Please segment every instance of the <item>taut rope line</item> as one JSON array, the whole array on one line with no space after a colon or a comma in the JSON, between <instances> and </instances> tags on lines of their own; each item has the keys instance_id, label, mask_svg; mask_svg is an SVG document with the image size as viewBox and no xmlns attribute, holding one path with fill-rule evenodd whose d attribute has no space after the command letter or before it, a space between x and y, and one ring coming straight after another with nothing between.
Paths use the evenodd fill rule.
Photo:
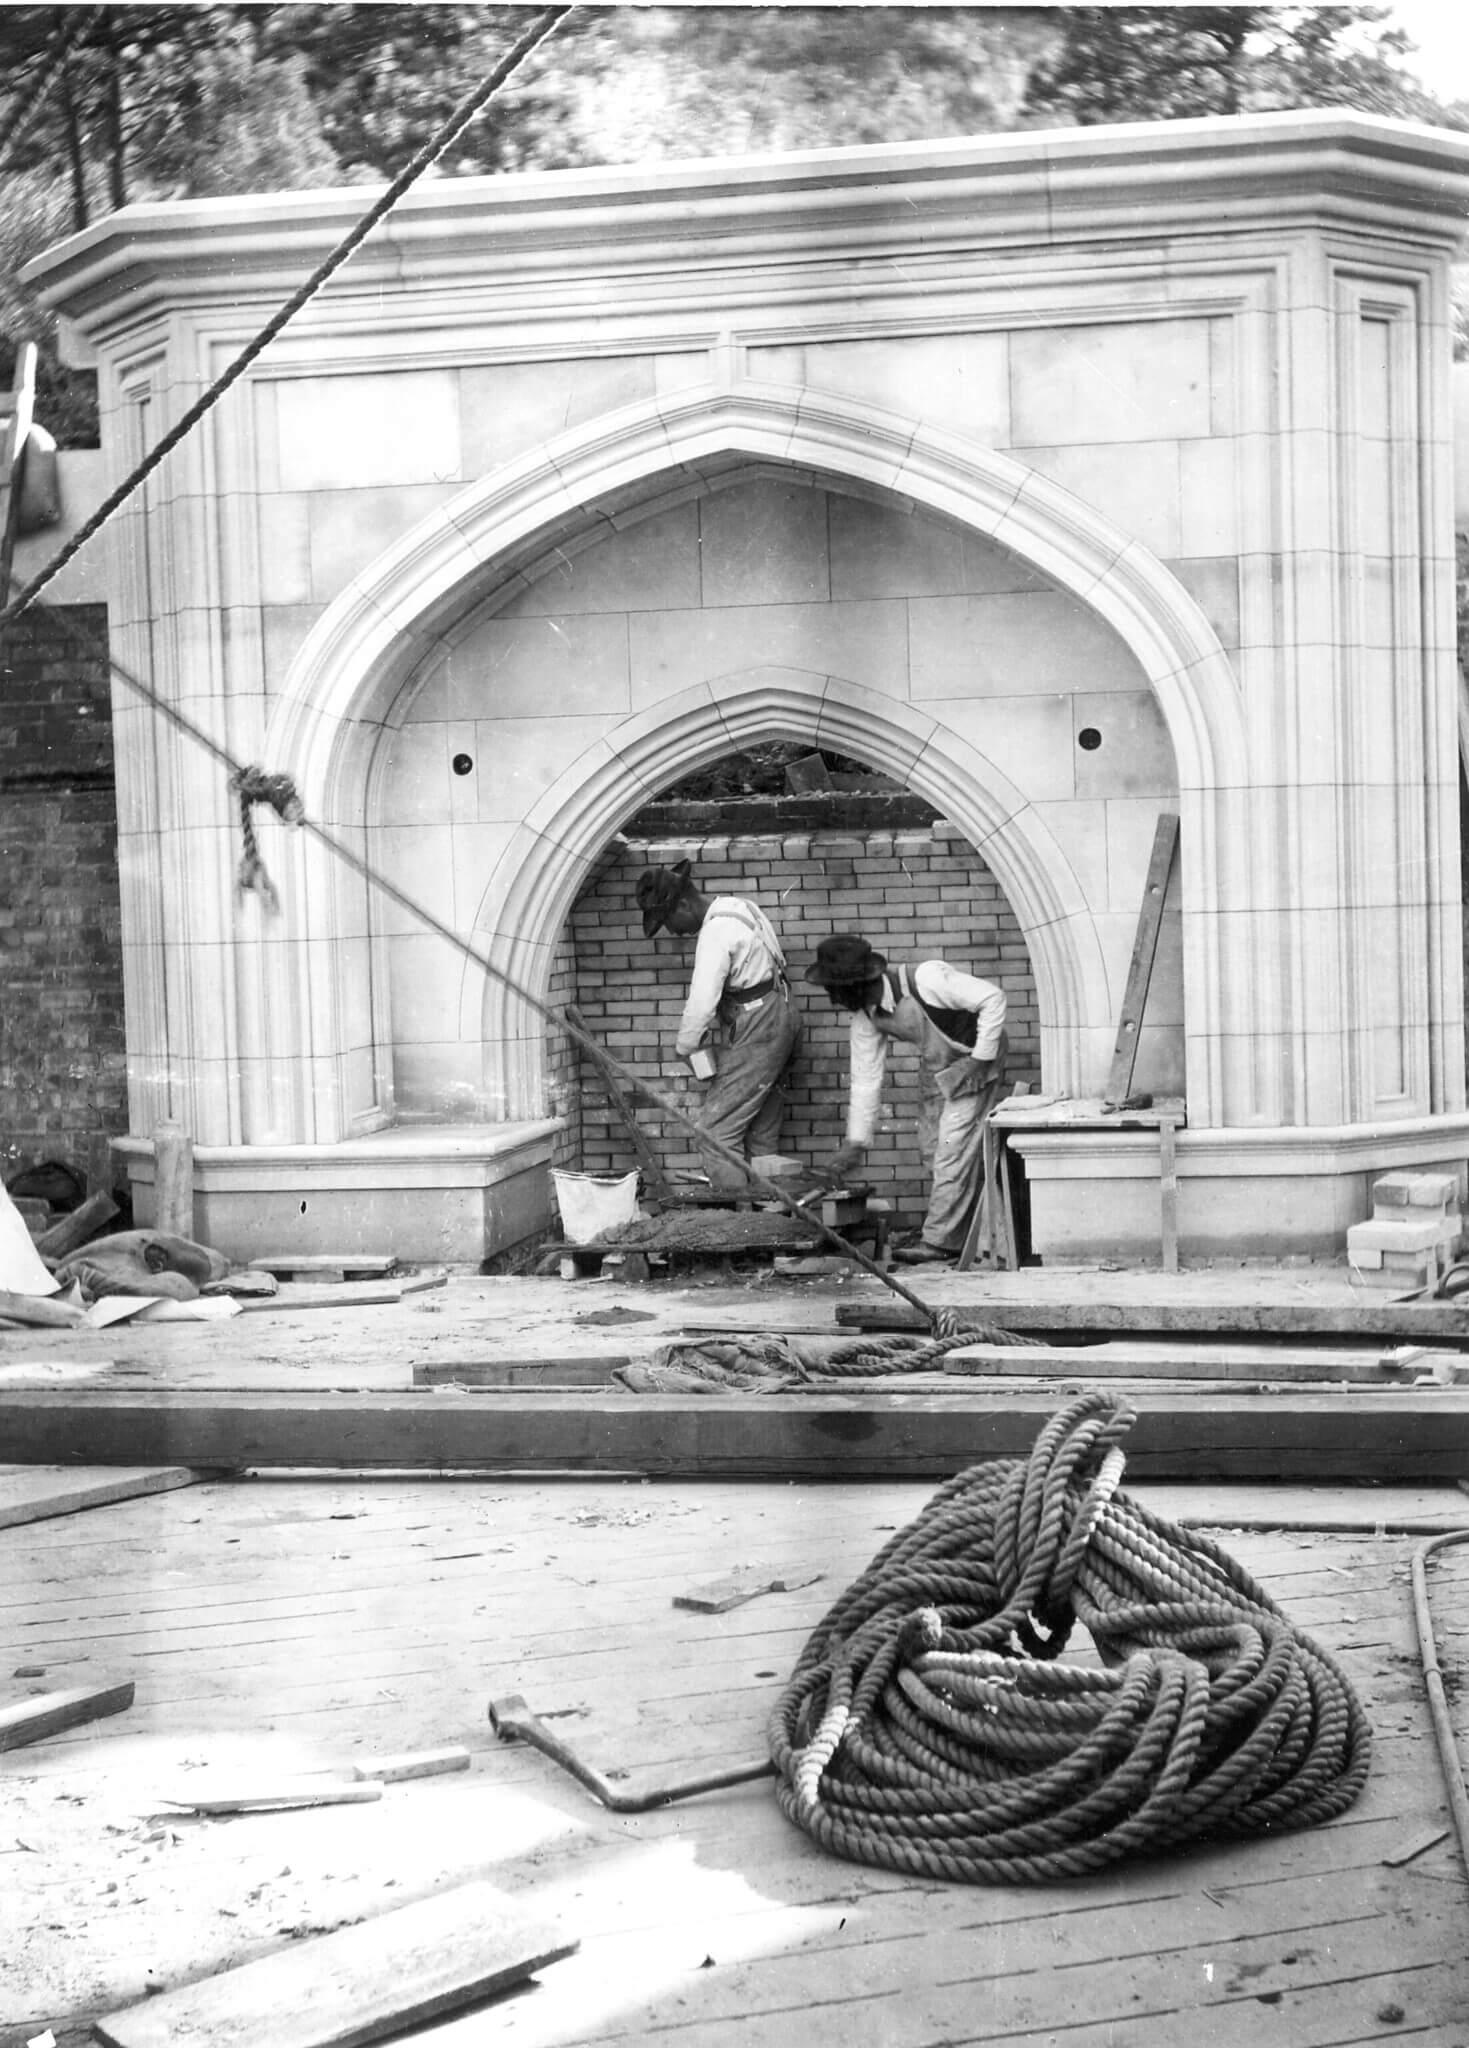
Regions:
<instances>
[{"instance_id":1,"label":"taut rope line","mask_svg":"<svg viewBox=\"0 0 1469 2048\"><path fill-rule=\"evenodd\" d=\"M46 607L76 649L89 659L105 659L112 673L226 770L232 788L240 794L243 814L248 815L249 805L264 796L286 821L311 836L332 855L450 945L485 974L522 1000L542 1021L563 1030L577 1045L607 1061L624 1081L636 1088L662 1113L740 1171L760 1194L794 1215L918 1311L932 1327L949 1317L949 1334L953 1334L954 1311L935 1309L864 1252L794 1199L779 1183L755 1172L743 1155L702 1131L695 1118L661 1088L630 1071L614 1054L561 1012L549 1006L416 899L379 873L367 860L306 814L290 778L240 763L226 747L127 668L106 645L90 637L68 617L64 607ZM257 886L263 868L252 824L245 834L245 855L238 882L243 893L245 868L253 861L251 886ZM275 893L267 878L262 893L267 910ZM984 1335L993 1342L998 1334L986 1324Z\"/></svg>"}]
</instances>

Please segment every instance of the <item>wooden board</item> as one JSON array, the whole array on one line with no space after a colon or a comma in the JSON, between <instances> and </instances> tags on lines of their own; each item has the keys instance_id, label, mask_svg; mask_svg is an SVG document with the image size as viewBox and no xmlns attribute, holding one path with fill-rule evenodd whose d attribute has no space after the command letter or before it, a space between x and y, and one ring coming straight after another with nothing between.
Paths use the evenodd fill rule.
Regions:
<instances>
[{"instance_id":1,"label":"wooden board","mask_svg":"<svg viewBox=\"0 0 1469 2048\"><path fill-rule=\"evenodd\" d=\"M0 1751L23 1747L87 1722L124 1711L133 1704L135 1687L131 1680L116 1684L84 1686L51 1692L0 1707Z\"/></svg>"},{"instance_id":2,"label":"wooden board","mask_svg":"<svg viewBox=\"0 0 1469 2048\"><path fill-rule=\"evenodd\" d=\"M85 1312L57 1297L31 1295L0 1289L0 1320L38 1328L76 1328L85 1325Z\"/></svg>"},{"instance_id":3,"label":"wooden board","mask_svg":"<svg viewBox=\"0 0 1469 2048\"><path fill-rule=\"evenodd\" d=\"M965 1376L1037 1377L1045 1375L1084 1380L1107 1377L1380 1385L1412 1383L1415 1374L1430 1372L1434 1358L1459 1360L1458 1351L1434 1352L1418 1345L1353 1351L1327 1346L1137 1341L1065 1346L1013 1346L977 1344L946 1354L941 1367L946 1374Z\"/></svg>"},{"instance_id":4,"label":"wooden board","mask_svg":"<svg viewBox=\"0 0 1469 2048\"><path fill-rule=\"evenodd\" d=\"M415 1387L449 1386L480 1387L588 1386L605 1388L611 1384L613 1372L634 1362L631 1353L608 1352L589 1357L568 1357L560 1359L509 1357L502 1359L439 1363L434 1361L413 1364L411 1381Z\"/></svg>"},{"instance_id":5,"label":"wooden board","mask_svg":"<svg viewBox=\"0 0 1469 2048\"><path fill-rule=\"evenodd\" d=\"M673 1606L716 1615L727 1612L765 1593L794 1591L815 1582L823 1575L819 1571L788 1567L772 1574L769 1570L738 1570L722 1577L691 1586L673 1596Z\"/></svg>"},{"instance_id":6,"label":"wooden board","mask_svg":"<svg viewBox=\"0 0 1469 2048\"><path fill-rule=\"evenodd\" d=\"M546 1922L534 1919L489 1884L477 1883L292 1947L99 2020L94 2032L110 2048L175 2048L182 2039L204 2048L348 2048L417 2025L489 1995L576 1951L577 1943Z\"/></svg>"},{"instance_id":7,"label":"wooden board","mask_svg":"<svg viewBox=\"0 0 1469 2048\"><path fill-rule=\"evenodd\" d=\"M382 1798L382 1781L355 1776L351 1783L297 1780L272 1783L235 1784L227 1789L210 1790L206 1785L157 1794L161 1805L191 1810L201 1814L220 1816L374 1803Z\"/></svg>"},{"instance_id":8,"label":"wooden board","mask_svg":"<svg viewBox=\"0 0 1469 2048\"><path fill-rule=\"evenodd\" d=\"M1405 1342L1469 1344L1469 1309L1454 1303L1400 1303L1368 1301L1343 1307L1318 1303L1053 1301L1038 1297L1025 1301L996 1298L955 1304L961 1316L985 1318L1011 1330L1028 1332L1126 1333L1134 1337L1171 1332L1224 1341L1248 1335L1315 1336L1360 1340L1383 1337ZM929 1324L917 1311L894 1299L836 1304L835 1321L841 1327L872 1331L910 1332L928 1330Z\"/></svg>"},{"instance_id":9,"label":"wooden board","mask_svg":"<svg viewBox=\"0 0 1469 2048\"><path fill-rule=\"evenodd\" d=\"M1141 1025L1145 1011L1169 881L1178 846L1180 821L1177 813L1163 812L1158 816L1131 958L1107 1088L1107 1101L1120 1105L1130 1093Z\"/></svg>"},{"instance_id":10,"label":"wooden board","mask_svg":"<svg viewBox=\"0 0 1469 2048\"><path fill-rule=\"evenodd\" d=\"M86 1517L14 1536L1 1600L29 1593L15 1626L86 1649L105 1626L133 1630L151 1682L126 1731L213 1768L269 1724L284 1763L303 1745L327 1760L442 1741L450 1714L479 1725L473 1773L404 1788L373 1806L178 1828L160 1841L98 1824L133 1816L138 1759L126 1745L68 1740L32 1754L45 1779L12 1781L0 1894L0 1951L27 1999L10 2005L16 2048L49 2021L67 2048L80 2048L92 2016L143 2004L145 1983L179 1987L273 1952L308 1927L336 1927L477 1878L491 1857L495 1884L532 1907L572 1899L581 1947L511 2002L440 2025L444 2040L538 2048L830 2043L836 2048L927 2048L942 2040L1042 2048L1341 2048L1450 2048L1463 2041L1466 1878L1453 1840L1420 1846L1446 1816L1406 1599L1410 1543L1246 1535L1232 1524L1268 1503L1263 1487L1170 1491L1162 1511L1207 1510L1224 1546L1352 1672L1375 1733L1373 1772L1359 1804L1332 1826L1239 1842L1213 1838L1060 1885L980 1888L878 1871L822 1851L785 1820L763 1785L615 1822L541 1757L489 1739L485 1698L515 1688L597 1766L626 1768L630 1788L759 1754L766 1716L812 1625L894 1530L921 1512L932 1487L484 1484L428 1474L415 1479L279 1478L143 1503L147 1534L104 1551ZM715 1619L673 1609L672 1592L727 1568L732 1555L820 1564L825 1583ZM1469 1550L1449 1551L1436 1564L1434 1597L1448 1656L1463 1658ZM1340 1490L1291 1496L1331 1516ZM1350 1490L1387 1506L1403 1493Z\"/></svg>"},{"instance_id":11,"label":"wooden board","mask_svg":"<svg viewBox=\"0 0 1469 2048\"><path fill-rule=\"evenodd\" d=\"M471 1760L469 1751L461 1745L449 1745L436 1749L402 1753L353 1763L354 1778L381 1784L395 1783L469 1770Z\"/></svg>"},{"instance_id":12,"label":"wooden board","mask_svg":"<svg viewBox=\"0 0 1469 2048\"><path fill-rule=\"evenodd\" d=\"M828 1478L943 1477L974 1461L1025 1452L1057 1399L1049 1387L976 1388L968 1398L897 1392L885 1395L647 1395L553 1392L267 1393L0 1390L0 1432L15 1451L39 1461L148 1463L166 1448L192 1465L237 1468L371 1467L635 1472L663 1476ZM1130 1393L1140 1416L1128 1442L1130 1464L1157 1477L1360 1478L1454 1481L1469 1474L1469 1389L1282 1389L1254 1396L1184 1386L1166 1394L1149 1388Z\"/></svg>"},{"instance_id":13,"label":"wooden board","mask_svg":"<svg viewBox=\"0 0 1469 2048\"><path fill-rule=\"evenodd\" d=\"M278 1278L302 1277L308 1279L315 1276L340 1282L353 1277L360 1279L382 1278L393 1272L398 1262L394 1254L375 1255L343 1253L339 1255L327 1254L286 1254L258 1257L248 1261L247 1270L266 1272Z\"/></svg>"},{"instance_id":14,"label":"wooden board","mask_svg":"<svg viewBox=\"0 0 1469 2048\"><path fill-rule=\"evenodd\" d=\"M100 1466L93 1468L0 1466L0 1529L196 1484L203 1475L183 1466L156 1466L128 1469Z\"/></svg>"},{"instance_id":15,"label":"wooden board","mask_svg":"<svg viewBox=\"0 0 1469 2048\"><path fill-rule=\"evenodd\" d=\"M74 1210L65 1215L36 1240L36 1250L43 1258L59 1262L103 1232L106 1226L120 1211L109 1193L99 1191L90 1195Z\"/></svg>"},{"instance_id":16,"label":"wooden board","mask_svg":"<svg viewBox=\"0 0 1469 2048\"><path fill-rule=\"evenodd\" d=\"M409 1290L398 1278L336 1284L324 1280L291 1284L291 1291L279 1290L272 1296L240 1298L238 1305L242 1313L277 1314L301 1309L348 1308L398 1303Z\"/></svg>"}]
</instances>

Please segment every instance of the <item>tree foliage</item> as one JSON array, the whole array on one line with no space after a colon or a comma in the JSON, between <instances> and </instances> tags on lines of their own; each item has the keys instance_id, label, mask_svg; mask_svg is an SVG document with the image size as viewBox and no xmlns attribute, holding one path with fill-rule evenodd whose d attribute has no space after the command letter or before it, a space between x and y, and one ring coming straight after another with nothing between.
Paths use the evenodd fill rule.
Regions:
<instances>
[{"instance_id":1,"label":"tree foliage","mask_svg":"<svg viewBox=\"0 0 1469 2048\"><path fill-rule=\"evenodd\" d=\"M1061 49L1035 67L1026 93L1025 117L1085 124L1232 115L1313 106L1339 106L1395 117L1469 128L1469 107L1439 101L1411 72L1412 45L1402 31L1390 26L1387 8L1370 5L1283 7L1078 7L1065 10L1068 25Z\"/></svg>"},{"instance_id":2,"label":"tree foliage","mask_svg":"<svg viewBox=\"0 0 1469 2048\"><path fill-rule=\"evenodd\" d=\"M1469 107L1442 105L1404 68L1410 52L1379 6L1283 7L606 7L575 10L434 169L434 176L858 144L1060 123L1070 125L1334 104L1469 127ZM525 28L535 9L497 5L300 4L8 6L0 10L0 372L19 338L41 341L48 409L64 439L76 440L76 385L55 361L50 321L16 274L46 244L128 202L377 180L395 175Z\"/></svg>"}]
</instances>

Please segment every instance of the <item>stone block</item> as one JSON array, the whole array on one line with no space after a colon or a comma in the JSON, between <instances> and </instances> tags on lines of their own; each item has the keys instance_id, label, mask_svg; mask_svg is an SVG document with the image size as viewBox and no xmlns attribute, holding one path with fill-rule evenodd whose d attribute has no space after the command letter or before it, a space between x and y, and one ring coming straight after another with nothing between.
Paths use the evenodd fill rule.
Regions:
<instances>
[{"instance_id":1,"label":"stone block","mask_svg":"<svg viewBox=\"0 0 1469 2048\"><path fill-rule=\"evenodd\" d=\"M998 697L981 700L951 699L942 706L945 726L971 745L1034 803L1067 802L1075 797L1072 701L1065 693L1045 696Z\"/></svg>"},{"instance_id":2,"label":"stone block","mask_svg":"<svg viewBox=\"0 0 1469 2048\"><path fill-rule=\"evenodd\" d=\"M784 485L765 478L711 492L701 503L700 520L703 604L712 607L826 602L831 588L827 549L827 495L803 485Z\"/></svg>"},{"instance_id":3,"label":"stone block","mask_svg":"<svg viewBox=\"0 0 1469 2048\"><path fill-rule=\"evenodd\" d=\"M609 356L467 366L458 373L462 419L464 475L476 477L599 415L653 398L655 385L652 359L641 356Z\"/></svg>"},{"instance_id":4,"label":"stone block","mask_svg":"<svg viewBox=\"0 0 1469 2048\"><path fill-rule=\"evenodd\" d=\"M1103 445L1028 449L1025 457L1032 466L1114 522L1133 539L1164 559L1181 554L1180 470L1178 444L1168 439Z\"/></svg>"},{"instance_id":5,"label":"stone block","mask_svg":"<svg viewBox=\"0 0 1469 2048\"><path fill-rule=\"evenodd\" d=\"M314 491L382 485L441 484L461 479L458 371L441 368L389 371L333 377L327 374L280 381L276 386L277 458L281 490Z\"/></svg>"},{"instance_id":6,"label":"stone block","mask_svg":"<svg viewBox=\"0 0 1469 2048\"><path fill-rule=\"evenodd\" d=\"M1388 1211L1435 1211L1442 1213L1458 1208L1459 1188L1457 1175L1445 1173L1419 1173L1397 1172L1381 1177L1373 1183L1372 1192L1374 1217L1386 1221Z\"/></svg>"},{"instance_id":7,"label":"stone block","mask_svg":"<svg viewBox=\"0 0 1469 2048\"><path fill-rule=\"evenodd\" d=\"M1078 694L1073 698L1075 791L1078 798L1162 798L1177 795L1178 775L1172 741L1155 695L1149 690L1112 694Z\"/></svg>"},{"instance_id":8,"label":"stone block","mask_svg":"<svg viewBox=\"0 0 1469 2048\"><path fill-rule=\"evenodd\" d=\"M1405 1292L1436 1285L1453 1260L1453 1248L1445 1243L1414 1251L1348 1249L1348 1264L1363 1284Z\"/></svg>"},{"instance_id":9,"label":"stone block","mask_svg":"<svg viewBox=\"0 0 1469 2048\"><path fill-rule=\"evenodd\" d=\"M1004 548L984 538L886 504L829 493L828 502L832 597L837 598L904 597L1021 593L1049 588L1044 579Z\"/></svg>"},{"instance_id":10,"label":"stone block","mask_svg":"<svg viewBox=\"0 0 1469 2048\"><path fill-rule=\"evenodd\" d=\"M699 505L691 501L628 523L604 539L573 551L553 550L550 562L528 568L529 587L499 610L500 617L532 617L575 613L689 609L700 603Z\"/></svg>"},{"instance_id":11,"label":"stone block","mask_svg":"<svg viewBox=\"0 0 1469 2048\"><path fill-rule=\"evenodd\" d=\"M1162 418L1177 436L1209 436L1212 428L1208 321L1201 318L1050 327L1018 331L1011 338L1011 397L1015 447L1148 440Z\"/></svg>"},{"instance_id":12,"label":"stone block","mask_svg":"<svg viewBox=\"0 0 1469 2048\"><path fill-rule=\"evenodd\" d=\"M632 613L625 630L630 653L634 709L664 701L671 692L707 679L749 674L763 667L793 669L820 680L830 675L902 699L907 696L909 608L900 600L719 607L699 611Z\"/></svg>"},{"instance_id":13,"label":"stone block","mask_svg":"<svg viewBox=\"0 0 1469 2048\"><path fill-rule=\"evenodd\" d=\"M540 717L551 707L557 716L588 716L606 712L625 714L628 709L627 626L620 615L565 615L560 618L486 619L454 647L446 671L446 707L449 717L463 719Z\"/></svg>"},{"instance_id":14,"label":"stone block","mask_svg":"<svg viewBox=\"0 0 1469 2048\"><path fill-rule=\"evenodd\" d=\"M1010 697L1074 689L1083 678L1090 692L1143 693L1146 682L1130 649L1100 616L1064 591L912 599L910 606L914 701Z\"/></svg>"},{"instance_id":15,"label":"stone block","mask_svg":"<svg viewBox=\"0 0 1469 2048\"><path fill-rule=\"evenodd\" d=\"M812 388L872 403L906 417L921 419L995 447L1008 445L1010 422L1007 336L966 333L819 342L753 348L750 352L751 375L774 382L808 383Z\"/></svg>"},{"instance_id":16,"label":"stone block","mask_svg":"<svg viewBox=\"0 0 1469 2048\"><path fill-rule=\"evenodd\" d=\"M1439 1217L1429 1213L1420 1220L1384 1221L1376 1217L1350 1227L1347 1233L1348 1252L1370 1248L1386 1253L1420 1254L1439 1247L1456 1249L1462 1236L1462 1220L1457 1216Z\"/></svg>"}]
</instances>

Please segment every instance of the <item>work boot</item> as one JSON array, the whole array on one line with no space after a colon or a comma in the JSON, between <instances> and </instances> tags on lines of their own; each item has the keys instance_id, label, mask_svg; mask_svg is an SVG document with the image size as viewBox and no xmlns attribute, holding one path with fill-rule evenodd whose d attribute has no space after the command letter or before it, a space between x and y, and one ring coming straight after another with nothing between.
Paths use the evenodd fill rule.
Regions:
<instances>
[{"instance_id":1,"label":"work boot","mask_svg":"<svg viewBox=\"0 0 1469 2048\"><path fill-rule=\"evenodd\" d=\"M892 1255L894 1262L906 1265L952 1264L959 1255L954 1250L932 1245L922 1240L912 1245L895 1250Z\"/></svg>"}]
</instances>

